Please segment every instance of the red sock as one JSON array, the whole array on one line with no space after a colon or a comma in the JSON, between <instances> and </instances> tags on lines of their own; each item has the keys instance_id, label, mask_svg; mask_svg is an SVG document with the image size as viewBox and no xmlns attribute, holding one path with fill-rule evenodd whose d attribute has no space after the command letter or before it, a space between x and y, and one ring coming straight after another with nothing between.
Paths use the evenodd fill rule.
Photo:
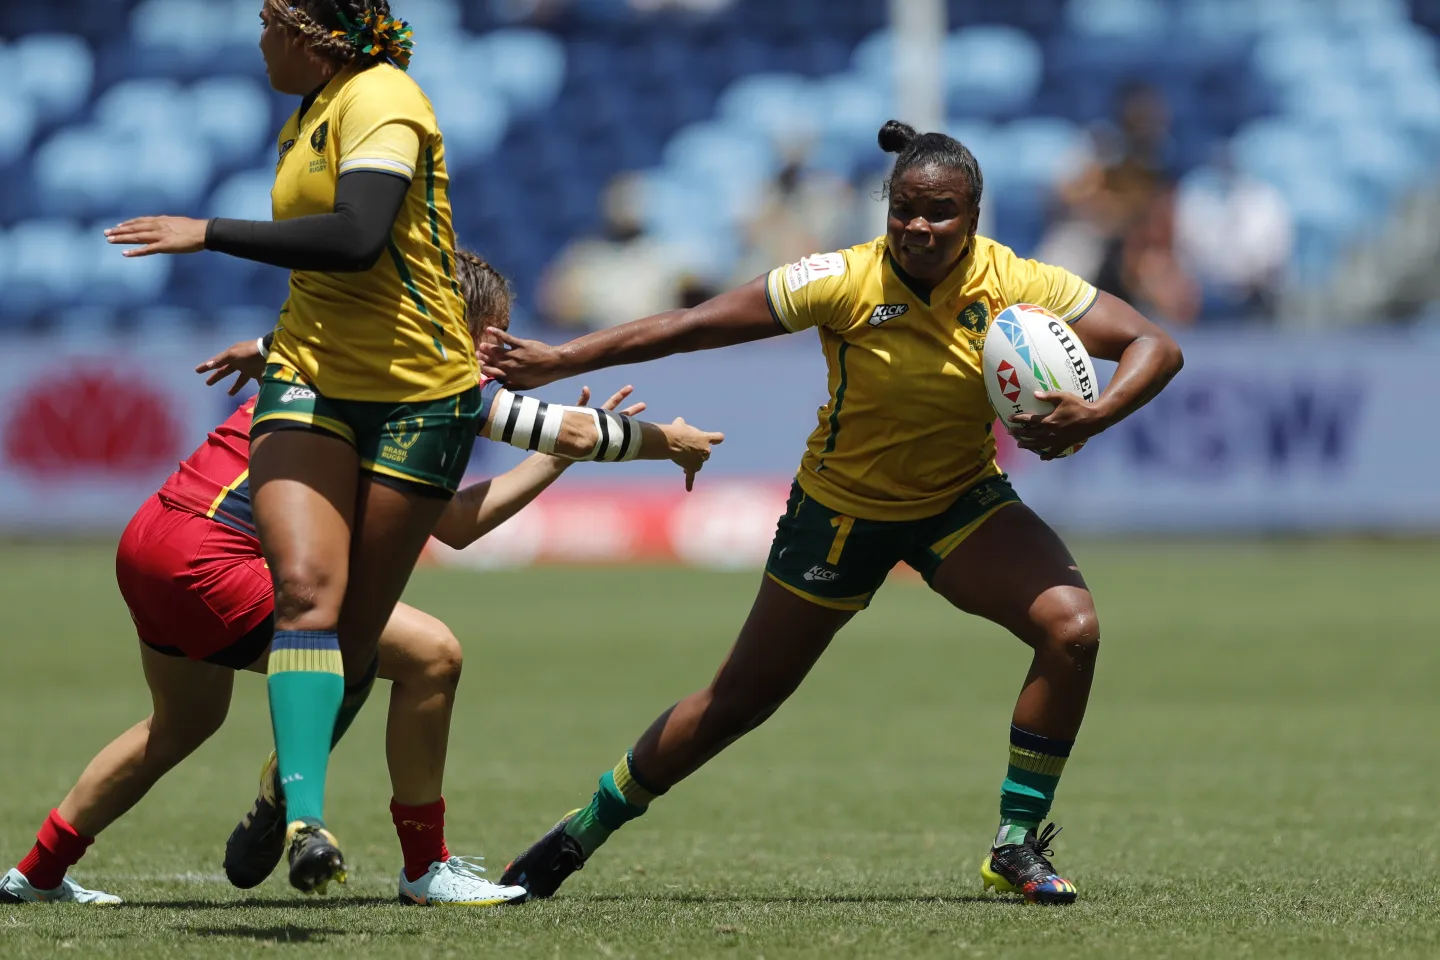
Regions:
<instances>
[{"instance_id":1,"label":"red sock","mask_svg":"<svg viewBox=\"0 0 1440 960\"><path fill-rule=\"evenodd\" d=\"M412 882L422 877L434 862L447 860L450 856L444 840L444 819L445 805L443 797L431 803L417 806L400 805L392 799L391 807L392 819L396 827L402 850L406 878Z\"/></svg>"},{"instance_id":2,"label":"red sock","mask_svg":"<svg viewBox=\"0 0 1440 960\"><path fill-rule=\"evenodd\" d=\"M79 861L89 846L94 842L94 838L82 836L53 808L37 835L37 841L28 855L20 861L17 868L34 888L44 891L54 890L60 886L69 868Z\"/></svg>"}]
</instances>

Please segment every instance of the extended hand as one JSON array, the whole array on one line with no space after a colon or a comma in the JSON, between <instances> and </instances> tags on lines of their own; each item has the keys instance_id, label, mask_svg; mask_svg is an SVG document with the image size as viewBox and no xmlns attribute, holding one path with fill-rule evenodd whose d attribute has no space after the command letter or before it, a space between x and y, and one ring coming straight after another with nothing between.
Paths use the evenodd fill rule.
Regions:
<instances>
[{"instance_id":1,"label":"extended hand","mask_svg":"<svg viewBox=\"0 0 1440 960\"><path fill-rule=\"evenodd\" d=\"M610 397L605 403L601 405L601 409L613 411L634 392L633 385L626 385ZM647 409L647 404L643 402L637 402L620 411L623 416L635 416ZM590 388L582 385L582 390L577 406L588 406L591 396Z\"/></svg>"},{"instance_id":2,"label":"extended hand","mask_svg":"<svg viewBox=\"0 0 1440 960\"><path fill-rule=\"evenodd\" d=\"M489 332L501 341L499 345L484 343L477 345L477 352L482 364L482 372L488 377L500 380L512 391L534 389L561 378L558 349L538 341L521 339L494 328L489 328Z\"/></svg>"},{"instance_id":3,"label":"extended hand","mask_svg":"<svg viewBox=\"0 0 1440 960\"><path fill-rule=\"evenodd\" d=\"M206 381L206 386L213 386L233 374L238 374L236 381L229 387L228 394L234 396L251 380L260 380L267 363L260 353L257 341L247 340L238 342L195 368L195 372L200 374L213 371Z\"/></svg>"},{"instance_id":4,"label":"extended hand","mask_svg":"<svg viewBox=\"0 0 1440 960\"><path fill-rule=\"evenodd\" d=\"M706 431L690 426L681 418L677 418L664 429L670 446L670 459L685 471L687 492L693 490L694 478L708 460L714 446L723 442L725 436L721 433Z\"/></svg>"},{"instance_id":5,"label":"extended hand","mask_svg":"<svg viewBox=\"0 0 1440 960\"><path fill-rule=\"evenodd\" d=\"M1054 409L1044 415L1020 413L1010 417L1011 430L1021 448L1039 453L1042 460L1051 460L1059 453L1075 445L1086 441L1103 430L1106 425L1097 405L1086 401L1074 393L1054 391L1036 391L1035 398L1055 404Z\"/></svg>"},{"instance_id":6,"label":"extended hand","mask_svg":"<svg viewBox=\"0 0 1440 960\"><path fill-rule=\"evenodd\" d=\"M158 217L145 217L129 220L105 231L106 240L112 244L139 245L138 249L127 250L122 253L127 257L145 256L158 253L187 254L203 250L208 221L180 217L162 216Z\"/></svg>"}]
</instances>

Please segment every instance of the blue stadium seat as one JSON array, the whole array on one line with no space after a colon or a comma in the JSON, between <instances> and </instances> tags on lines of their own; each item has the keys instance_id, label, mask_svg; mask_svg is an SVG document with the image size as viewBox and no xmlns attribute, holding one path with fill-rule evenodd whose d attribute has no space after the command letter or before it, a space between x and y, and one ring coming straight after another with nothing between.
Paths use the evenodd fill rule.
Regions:
<instances>
[{"instance_id":1,"label":"blue stadium seat","mask_svg":"<svg viewBox=\"0 0 1440 960\"><path fill-rule=\"evenodd\" d=\"M952 35L946 43L944 55L947 67L946 85L953 112L984 116L1008 115L1024 108L1040 88L1044 70L1043 57L1039 44L1028 35L1011 26L969 27Z\"/></svg>"},{"instance_id":2,"label":"blue stadium seat","mask_svg":"<svg viewBox=\"0 0 1440 960\"><path fill-rule=\"evenodd\" d=\"M1169 6L1161 0L1070 0L1066 8L1066 19L1071 31L1079 37L1105 36L1125 39L1134 42L1152 41L1163 36L1169 24Z\"/></svg>"},{"instance_id":3,"label":"blue stadium seat","mask_svg":"<svg viewBox=\"0 0 1440 960\"><path fill-rule=\"evenodd\" d=\"M205 215L237 219L267 220L272 218L271 191L275 176L273 167L262 167L235 174L216 187L205 207Z\"/></svg>"},{"instance_id":4,"label":"blue stadium seat","mask_svg":"<svg viewBox=\"0 0 1440 960\"><path fill-rule=\"evenodd\" d=\"M14 225L8 233L9 271L5 292L6 307L24 313L66 305L77 301L90 280L90 258L76 254L82 245L79 231L73 220L46 219L25 221Z\"/></svg>"},{"instance_id":5,"label":"blue stadium seat","mask_svg":"<svg viewBox=\"0 0 1440 960\"><path fill-rule=\"evenodd\" d=\"M21 38L12 45L9 58L13 75L14 91L30 101L39 117L48 121L69 119L83 107L90 93L95 67L93 52L82 38L66 34L37 34Z\"/></svg>"},{"instance_id":6,"label":"blue stadium seat","mask_svg":"<svg viewBox=\"0 0 1440 960\"><path fill-rule=\"evenodd\" d=\"M451 84L427 90L445 139L447 164L454 171L464 170L494 151L501 142L510 119L509 112L502 98L487 88L465 88Z\"/></svg>"},{"instance_id":7,"label":"blue stadium seat","mask_svg":"<svg viewBox=\"0 0 1440 960\"><path fill-rule=\"evenodd\" d=\"M735 127L768 137L777 142L802 141L814 136L819 125L813 84L802 75L786 73L764 73L745 76L729 86L716 103L718 117Z\"/></svg>"},{"instance_id":8,"label":"blue stadium seat","mask_svg":"<svg viewBox=\"0 0 1440 960\"><path fill-rule=\"evenodd\" d=\"M1031 184L1033 190L1043 192L1043 188L1053 184L1063 176L1075 172L1070 166L1076 157L1088 149L1089 138L1079 126L1070 121L1057 118L1036 116L1013 121L1007 128L1006 135L1009 142L1010 159L1016 178Z\"/></svg>"},{"instance_id":9,"label":"blue stadium seat","mask_svg":"<svg viewBox=\"0 0 1440 960\"><path fill-rule=\"evenodd\" d=\"M34 108L28 99L16 97L6 97L0 100L0 169L26 154L36 128L36 118ZM0 68L1 76L4 68Z\"/></svg>"},{"instance_id":10,"label":"blue stadium seat","mask_svg":"<svg viewBox=\"0 0 1440 960\"><path fill-rule=\"evenodd\" d=\"M134 79L120 82L107 89L94 103L93 114L95 121L108 131L138 136L160 129L185 130L191 128L194 118L188 93L172 79Z\"/></svg>"},{"instance_id":11,"label":"blue stadium seat","mask_svg":"<svg viewBox=\"0 0 1440 960\"><path fill-rule=\"evenodd\" d=\"M33 178L42 211L48 214L87 216L106 210L115 211L127 192L127 183L132 160L128 137L93 127L74 127L63 130L40 146L34 157Z\"/></svg>"},{"instance_id":12,"label":"blue stadium seat","mask_svg":"<svg viewBox=\"0 0 1440 960\"><path fill-rule=\"evenodd\" d=\"M189 92L194 127L205 137L218 161L230 165L251 161L262 149L266 152L275 135L270 114L270 98L257 80L238 76L223 76L198 81Z\"/></svg>"},{"instance_id":13,"label":"blue stadium seat","mask_svg":"<svg viewBox=\"0 0 1440 960\"><path fill-rule=\"evenodd\" d=\"M469 58L468 70L483 74L491 87L504 95L511 109L518 113L533 113L549 106L555 100L565 82L566 56L563 44L551 35L537 30L511 29L492 32L474 41L466 47Z\"/></svg>"}]
</instances>

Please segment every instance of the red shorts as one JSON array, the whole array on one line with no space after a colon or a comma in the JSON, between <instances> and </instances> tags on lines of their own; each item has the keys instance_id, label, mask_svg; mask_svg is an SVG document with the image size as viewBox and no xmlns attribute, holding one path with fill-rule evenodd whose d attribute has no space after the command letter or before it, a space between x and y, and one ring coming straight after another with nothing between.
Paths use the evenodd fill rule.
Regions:
<instances>
[{"instance_id":1,"label":"red shorts","mask_svg":"<svg viewBox=\"0 0 1440 960\"><path fill-rule=\"evenodd\" d=\"M252 663L268 645L273 605L273 584L255 539L221 523L166 503L156 495L145 502L129 523L120 540L116 561L117 582L141 641L163 653L212 662L240 669Z\"/></svg>"}]
</instances>

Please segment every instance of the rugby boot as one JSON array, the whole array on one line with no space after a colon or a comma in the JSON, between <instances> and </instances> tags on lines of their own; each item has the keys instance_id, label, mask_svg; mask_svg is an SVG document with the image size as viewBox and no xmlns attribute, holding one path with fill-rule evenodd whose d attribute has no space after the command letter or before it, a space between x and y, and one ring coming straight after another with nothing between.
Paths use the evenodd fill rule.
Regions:
<instances>
[{"instance_id":1,"label":"rugby boot","mask_svg":"<svg viewBox=\"0 0 1440 960\"><path fill-rule=\"evenodd\" d=\"M1031 903L1057 905L1073 903L1077 897L1077 890L1071 882L1059 876L1049 858L1053 853L1049 844L1060 831L1052 822L1038 835L1033 830L1027 831L1024 841L1019 844L1008 844L993 848L980 867L984 890L994 889L998 892L1020 894Z\"/></svg>"},{"instance_id":2,"label":"rugby boot","mask_svg":"<svg viewBox=\"0 0 1440 960\"><path fill-rule=\"evenodd\" d=\"M489 907L512 903L522 903L528 897L524 887L498 885L480 876L486 869L477 863L481 859L452 856L445 860L432 863L426 873L414 881L408 879L403 869L400 871L398 900L403 904L418 905Z\"/></svg>"},{"instance_id":3,"label":"rugby boot","mask_svg":"<svg viewBox=\"0 0 1440 960\"><path fill-rule=\"evenodd\" d=\"M254 888L272 874L284 855L286 842L286 808L283 794L280 789L276 752L272 751L261 772L258 795L251 809L234 828L226 844L224 871L231 884L242 889Z\"/></svg>"},{"instance_id":4,"label":"rugby boot","mask_svg":"<svg viewBox=\"0 0 1440 960\"><path fill-rule=\"evenodd\" d=\"M578 808L569 813L547 833L508 865L500 880L503 886L522 886L531 898L550 898L568 877L583 868L586 857L578 840L566 833L565 829L570 819L580 812Z\"/></svg>"},{"instance_id":5,"label":"rugby boot","mask_svg":"<svg viewBox=\"0 0 1440 960\"><path fill-rule=\"evenodd\" d=\"M297 820L289 824L285 838L289 868L289 879L292 887L304 893L325 893L331 880L344 884L348 878L343 856L333 835L319 821Z\"/></svg>"},{"instance_id":6,"label":"rugby boot","mask_svg":"<svg viewBox=\"0 0 1440 960\"><path fill-rule=\"evenodd\" d=\"M71 903L102 906L118 905L124 902L121 898L107 893L86 889L68 876L64 877L60 886L52 890L37 890L17 868L11 868L0 880L0 903L18 904L23 903Z\"/></svg>"}]
</instances>

